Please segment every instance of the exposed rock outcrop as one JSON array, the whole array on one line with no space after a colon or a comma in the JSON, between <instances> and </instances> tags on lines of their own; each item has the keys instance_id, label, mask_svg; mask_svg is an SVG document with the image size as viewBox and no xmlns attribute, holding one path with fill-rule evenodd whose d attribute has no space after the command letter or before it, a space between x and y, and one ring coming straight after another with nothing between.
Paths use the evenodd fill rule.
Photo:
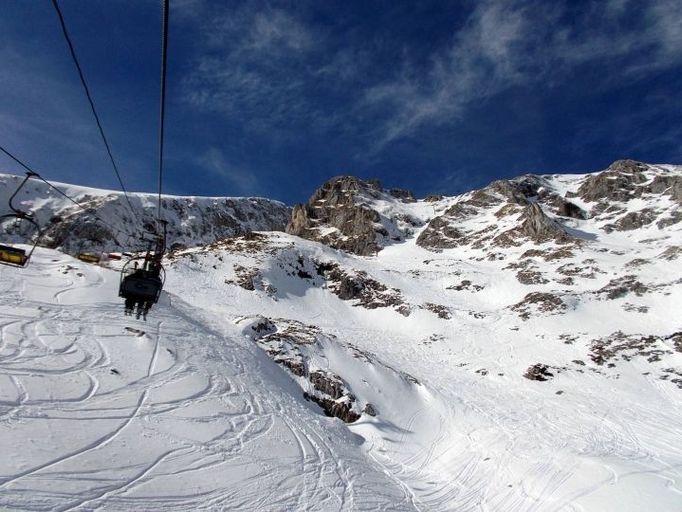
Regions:
<instances>
[{"instance_id":1,"label":"exposed rock outcrop","mask_svg":"<svg viewBox=\"0 0 682 512\"><path fill-rule=\"evenodd\" d=\"M549 293L537 292L533 292L526 295L522 301L510 307L511 310L517 312L523 320L529 320L534 314L541 313L559 313L567 309L567 306L559 296Z\"/></svg>"},{"instance_id":2,"label":"exposed rock outcrop","mask_svg":"<svg viewBox=\"0 0 682 512\"><path fill-rule=\"evenodd\" d=\"M555 204L556 208L556 214L562 217L567 217L577 219L587 219L587 213L575 204L562 198L558 198Z\"/></svg>"},{"instance_id":3,"label":"exposed rock outcrop","mask_svg":"<svg viewBox=\"0 0 682 512\"><path fill-rule=\"evenodd\" d=\"M678 246L672 246L668 248L659 256L663 259L670 261L677 259L682 256L682 247Z\"/></svg>"},{"instance_id":4,"label":"exposed rock outcrop","mask_svg":"<svg viewBox=\"0 0 682 512\"><path fill-rule=\"evenodd\" d=\"M417 239L417 245L437 251L444 249L454 248L467 242L466 233L452 226L445 216L440 216L433 219L428 225L426 229L422 231Z\"/></svg>"},{"instance_id":5,"label":"exposed rock outcrop","mask_svg":"<svg viewBox=\"0 0 682 512\"><path fill-rule=\"evenodd\" d=\"M392 213L381 213L373 207L373 203L378 200L391 203L414 202L414 197L410 192L394 189L385 192L378 181L365 181L349 176L339 176L331 179L315 192L308 202L294 207L290 221L286 227L287 233L318 241L332 247L360 255L374 255L389 243L403 240L410 228L421 224L418 220L399 213L399 207Z\"/></svg>"},{"instance_id":6,"label":"exposed rock outcrop","mask_svg":"<svg viewBox=\"0 0 682 512\"><path fill-rule=\"evenodd\" d=\"M541 272L530 270L520 270L516 275L518 281L525 285L532 285L545 284L549 282L549 280L545 278Z\"/></svg>"},{"instance_id":7,"label":"exposed rock outcrop","mask_svg":"<svg viewBox=\"0 0 682 512\"><path fill-rule=\"evenodd\" d=\"M650 291L648 287L637 280L635 275L627 275L611 280L608 284L596 292L598 294L609 300L617 299L625 296L630 293L633 293L638 296L641 296Z\"/></svg>"},{"instance_id":8,"label":"exposed rock outcrop","mask_svg":"<svg viewBox=\"0 0 682 512\"><path fill-rule=\"evenodd\" d=\"M615 223L604 226L604 230L608 232L613 230L622 231L628 231L637 229L650 224L656 220L658 213L654 209L646 208L636 212L630 212L618 219Z\"/></svg>"},{"instance_id":9,"label":"exposed rock outcrop","mask_svg":"<svg viewBox=\"0 0 682 512\"><path fill-rule=\"evenodd\" d=\"M541 243L549 241L555 241L559 243L564 243L569 241L569 236L559 223L548 217L543 211L541 207L538 203L532 203L525 210L522 217L523 222L520 227L520 232L528 238L536 242Z\"/></svg>"},{"instance_id":10,"label":"exposed rock outcrop","mask_svg":"<svg viewBox=\"0 0 682 512\"><path fill-rule=\"evenodd\" d=\"M247 333L270 357L273 361L287 370L307 391L303 392L303 397L318 404L328 416L336 417L347 423L353 422L360 418L360 410L355 398L342 378L333 372L310 367L310 347L317 347L323 339L335 339L330 335L325 335L318 327L291 320L255 317L250 319L242 319L248 322Z\"/></svg>"},{"instance_id":11,"label":"exposed rock outcrop","mask_svg":"<svg viewBox=\"0 0 682 512\"><path fill-rule=\"evenodd\" d=\"M641 356L647 359L648 362L658 362L663 354L672 354L670 347L666 344L664 340L670 340L681 333L676 333L670 336L666 337L651 335L644 336L635 334L627 335L621 331L617 331L608 336L603 337L592 341L590 345L590 359L598 365L608 364L609 366L613 366L615 361L619 359L629 361L636 356Z\"/></svg>"},{"instance_id":12,"label":"exposed rock outcrop","mask_svg":"<svg viewBox=\"0 0 682 512\"><path fill-rule=\"evenodd\" d=\"M327 289L342 300L353 301L353 305L371 309L386 307L391 307L404 316L409 316L411 309L405 300L400 290L394 288L390 288L369 276L366 272L343 269L337 264L329 262L316 262L316 272L326 280Z\"/></svg>"},{"instance_id":13,"label":"exposed rock outcrop","mask_svg":"<svg viewBox=\"0 0 682 512\"><path fill-rule=\"evenodd\" d=\"M530 380L541 381L547 381L555 375L549 371L549 367L544 364L537 363L529 367L524 374L524 377Z\"/></svg>"},{"instance_id":14,"label":"exposed rock outcrop","mask_svg":"<svg viewBox=\"0 0 682 512\"><path fill-rule=\"evenodd\" d=\"M358 420L362 416L353 410L353 401L348 398L344 397L344 399L334 400L305 392L303 397L318 404L323 410L327 416L339 418L341 420L346 423L352 423Z\"/></svg>"},{"instance_id":15,"label":"exposed rock outcrop","mask_svg":"<svg viewBox=\"0 0 682 512\"><path fill-rule=\"evenodd\" d=\"M528 239L536 243L554 242L560 244L566 244L574 240L563 228L558 222L548 217L544 212L538 203L532 202L524 210L520 219L521 223L518 227L506 231L498 235L492 240L492 244L503 247L516 246L520 245L524 239Z\"/></svg>"},{"instance_id":16,"label":"exposed rock outcrop","mask_svg":"<svg viewBox=\"0 0 682 512\"><path fill-rule=\"evenodd\" d=\"M386 379L392 380L397 379L405 386L419 385L419 381L409 374L399 371L377 359L375 355L347 343L315 326L284 318L268 318L258 315L239 318L236 323L243 325L243 333L252 340L300 386L304 398L319 405L326 415L338 418L347 423L355 422L364 414L376 417L380 412L376 405L362 398L362 391L365 386L373 387L382 394L381 388ZM359 395L354 394L352 386L359 391ZM324 368L319 366L323 360Z\"/></svg>"}]
</instances>

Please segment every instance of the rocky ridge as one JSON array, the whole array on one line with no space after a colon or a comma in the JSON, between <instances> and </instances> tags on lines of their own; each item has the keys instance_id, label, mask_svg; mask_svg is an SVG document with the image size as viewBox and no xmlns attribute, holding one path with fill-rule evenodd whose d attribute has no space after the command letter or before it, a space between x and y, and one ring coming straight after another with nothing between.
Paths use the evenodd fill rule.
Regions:
<instances>
[{"instance_id":1,"label":"rocky ridge","mask_svg":"<svg viewBox=\"0 0 682 512\"><path fill-rule=\"evenodd\" d=\"M59 184L55 184L79 203L83 208L76 206L42 182L30 180L19 198L20 207L32 213L45 232L41 245L72 254L82 251L114 251L142 249L147 247L137 239L145 231L156 230L157 200L155 194L129 193L131 208L122 193ZM186 197L165 195L161 201L161 217L168 221L168 244L170 248L190 247L209 244L215 241L250 231L262 231L283 230L289 217L290 209L280 202L258 197L246 198L214 197ZM7 204L9 197L21 183L22 177L0 174L0 204ZM23 241L34 233L17 232L15 241ZM3 227L11 230L10 223Z\"/></svg>"},{"instance_id":2,"label":"rocky ridge","mask_svg":"<svg viewBox=\"0 0 682 512\"><path fill-rule=\"evenodd\" d=\"M665 167L648 165L630 160L615 161L606 171L585 176L571 189L563 190L552 176L529 175L510 180L498 180L483 188L464 195L440 216L433 218L416 241L418 245L434 251L458 247L487 248L517 246L529 241L536 243L553 242L557 244L578 244L586 238L570 228L587 219L605 232L633 230L654 223L660 229L682 222L682 176ZM666 199L657 207L636 207L637 201L651 200ZM510 222L516 225L511 229L504 229ZM486 217L489 222L475 222Z\"/></svg>"}]
</instances>

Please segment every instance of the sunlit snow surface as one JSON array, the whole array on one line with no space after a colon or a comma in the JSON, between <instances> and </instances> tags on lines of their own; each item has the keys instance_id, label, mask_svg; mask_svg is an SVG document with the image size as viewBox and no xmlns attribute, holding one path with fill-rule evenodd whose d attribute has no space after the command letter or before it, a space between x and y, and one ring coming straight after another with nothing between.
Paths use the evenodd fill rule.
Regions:
<instances>
[{"instance_id":1,"label":"sunlit snow surface","mask_svg":"<svg viewBox=\"0 0 682 512\"><path fill-rule=\"evenodd\" d=\"M469 321L464 331L450 321L451 338L429 345L419 342L436 322L425 315L418 321L352 308L308 294L276 302L275 312L315 318L342 339L379 353L390 365L417 375L422 384L409 391L387 377L378 393L384 395L378 418L364 417L349 430L338 420L326 418L301 399L300 389L235 327L233 312L264 308L246 293L231 303L229 288L221 304L212 293L191 295L191 288L201 286L197 280L178 281L182 268L172 275L169 289L181 289L187 301L175 294L163 298L146 323L125 317L116 294L118 277L114 272L81 263L59 253L39 249L27 270L1 267L0 424L0 507L37 510L95 509L184 510L200 507L253 510L644 510L679 510L682 455L680 389L640 375L637 364L622 369L618 380L600 375L564 373L550 383L534 383L519 377L528 361L547 360L558 349L541 338L502 342L489 335L496 329L508 340L509 321L496 317L477 328ZM490 370L486 378L459 367L463 362ZM567 320L559 320L558 331L568 330Z\"/></svg>"},{"instance_id":2,"label":"sunlit snow surface","mask_svg":"<svg viewBox=\"0 0 682 512\"><path fill-rule=\"evenodd\" d=\"M663 337L682 330L682 260L659 257L669 247L682 245L680 226L607 233L590 221L569 220L569 227L592 241L571 256L554 262L535 257L535 268L551 282L524 286L506 266L527 250L548 248L531 243L499 250L506 259L489 261L486 249L430 252L415 245L416 232L406 241L387 247L376 257L355 257L282 233L265 233L264 250L193 249L167 263L166 292L145 323L123 315L116 272L82 263L58 252L38 249L28 269L0 268L0 509L37 510L214 510L646 511L682 511L682 389L665 377L667 369L682 372L682 355L669 343L658 361L630 352L611 367L590 361L590 342L613 333ZM246 319L259 315L313 325L328 337L309 349L310 365L338 373L363 405L370 401L379 413L349 425L325 416L315 404L304 401L302 385L271 360L245 332ZM338 299L319 278L303 279L293 271L300 260L312 274L313 261L335 262L343 268L363 271L389 288L398 288L413 312L405 317L389 307L369 310ZM562 294L568 308L559 314L535 313L526 321L508 307L535 291ZM651 291L604 301L597 290L631 273ZM584 265L589 258L599 270L593 278L576 276L573 286L558 284L560 265ZM236 265L258 270L260 282L254 291L234 285ZM422 220L446 209L452 198L437 203L399 206ZM550 365L555 377L545 382L526 380L522 373L535 362ZM446 306L452 317L447 320L420 306L429 303ZM574 189L578 178L555 177L553 185ZM481 290L454 288L466 278ZM499 222L493 215L472 222ZM647 260L637 267L627 266L635 259Z\"/></svg>"},{"instance_id":3,"label":"sunlit snow surface","mask_svg":"<svg viewBox=\"0 0 682 512\"><path fill-rule=\"evenodd\" d=\"M407 492L376 464L367 463L360 437L348 431L340 422L323 416L300 398L300 391L267 357L237 334L231 322L205 316L176 297L164 297L146 323L124 317L117 293L118 277L114 272L81 263L55 252L38 249L29 268L22 270L1 266L0 428L0 509L43 510L191 510L201 508L256 510L370 510L409 507Z\"/></svg>"}]
</instances>

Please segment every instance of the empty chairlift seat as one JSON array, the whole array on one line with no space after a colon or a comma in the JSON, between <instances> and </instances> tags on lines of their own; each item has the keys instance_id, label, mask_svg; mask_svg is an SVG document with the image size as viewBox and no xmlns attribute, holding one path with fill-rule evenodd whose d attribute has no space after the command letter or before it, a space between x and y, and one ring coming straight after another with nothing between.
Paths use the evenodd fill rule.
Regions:
<instances>
[{"instance_id":1,"label":"empty chairlift seat","mask_svg":"<svg viewBox=\"0 0 682 512\"><path fill-rule=\"evenodd\" d=\"M25 266L29 258L25 250L20 248L0 244L0 262L6 263L12 265Z\"/></svg>"},{"instance_id":2,"label":"empty chairlift seat","mask_svg":"<svg viewBox=\"0 0 682 512\"><path fill-rule=\"evenodd\" d=\"M79 253L78 255L78 259L85 262L94 264L99 263L101 259L98 255L90 253Z\"/></svg>"},{"instance_id":3,"label":"empty chairlift seat","mask_svg":"<svg viewBox=\"0 0 682 512\"><path fill-rule=\"evenodd\" d=\"M12 213L0 215L0 237L4 239L5 243L0 244L0 263L13 266L21 267L25 267L28 263L35 248L38 244L43 234L43 232L31 213L25 212L14 206L13 201L29 179L37 175L32 172L28 172L22 182L9 199L9 207ZM7 230L7 224L15 228L22 225L33 233L30 235L25 232L19 236L20 241L23 237L23 242L32 245L28 251L10 244L14 243L9 240L9 233Z\"/></svg>"}]
</instances>

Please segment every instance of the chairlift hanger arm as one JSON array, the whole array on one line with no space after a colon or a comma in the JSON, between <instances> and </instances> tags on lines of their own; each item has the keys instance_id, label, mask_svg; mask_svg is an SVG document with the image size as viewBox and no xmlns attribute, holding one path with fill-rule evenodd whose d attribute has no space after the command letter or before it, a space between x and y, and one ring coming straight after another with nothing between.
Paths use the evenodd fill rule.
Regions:
<instances>
[{"instance_id":1,"label":"chairlift hanger arm","mask_svg":"<svg viewBox=\"0 0 682 512\"><path fill-rule=\"evenodd\" d=\"M20 191L25 185L30 178L38 176L35 172L31 171L27 171L26 175L21 183L9 199L9 207L15 214L24 218L30 219L31 215L25 212L14 206L13 201Z\"/></svg>"}]
</instances>

